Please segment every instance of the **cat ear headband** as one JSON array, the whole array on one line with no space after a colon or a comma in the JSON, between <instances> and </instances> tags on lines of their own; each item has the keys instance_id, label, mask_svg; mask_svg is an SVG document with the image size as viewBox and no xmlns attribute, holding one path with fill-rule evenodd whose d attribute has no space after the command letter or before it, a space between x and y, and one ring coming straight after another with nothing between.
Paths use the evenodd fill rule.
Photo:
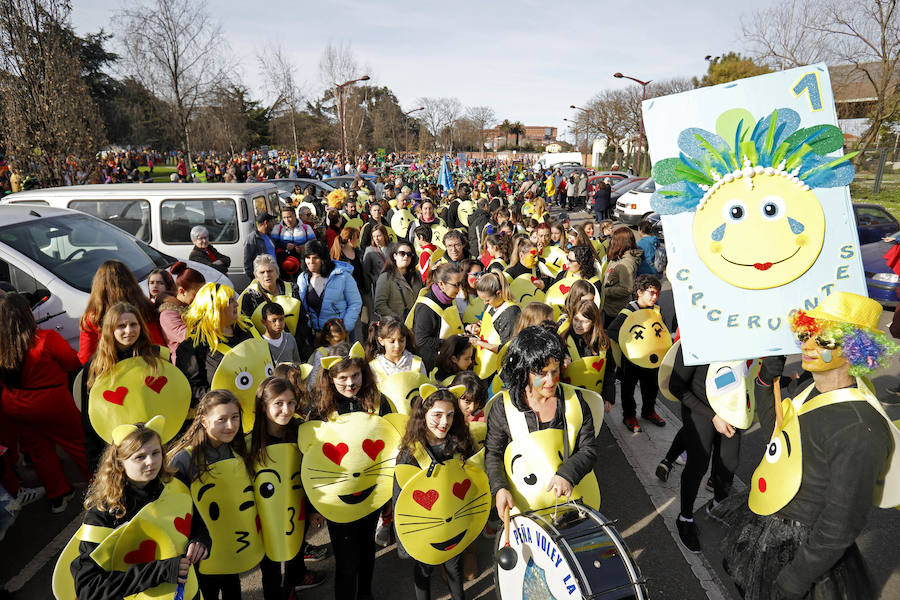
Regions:
<instances>
[{"instance_id":1,"label":"cat ear headband","mask_svg":"<svg viewBox=\"0 0 900 600\"><path fill-rule=\"evenodd\" d=\"M357 341L351 348L349 354L346 356L333 356L323 357L321 360L322 367L327 370L328 370L336 364L346 359L353 358L365 358L365 352L362 345Z\"/></svg>"},{"instance_id":2,"label":"cat ear headband","mask_svg":"<svg viewBox=\"0 0 900 600\"><path fill-rule=\"evenodd\" d=\"M139 429L139 426L134 424L123 424L114 428L112 432L112 438L114 445L119 446L124 440L127 437ZM161 435L165 426L165 417L161 415L157 415L142 425L143 428L152 430Z\"/></svg>"}]
</instances>

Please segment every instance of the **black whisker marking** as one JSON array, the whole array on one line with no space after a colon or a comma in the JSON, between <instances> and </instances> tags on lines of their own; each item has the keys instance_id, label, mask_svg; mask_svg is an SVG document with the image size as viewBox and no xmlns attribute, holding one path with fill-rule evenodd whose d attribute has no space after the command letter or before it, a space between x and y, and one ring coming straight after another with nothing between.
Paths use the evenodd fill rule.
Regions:
<instances>
[{"instance_id":1,"label":"black whisker marking","mask_svg":"<svg viewBox=\"0 0 900 600\"><path fill-rule=\"evenodd\" d=\"M397 516L402 516L422 519L426 519L438 521L442 521L445 519L442 517L434 517L426 515L418 515L403 513L397 513Z\"/></svg>"}]
</instances>

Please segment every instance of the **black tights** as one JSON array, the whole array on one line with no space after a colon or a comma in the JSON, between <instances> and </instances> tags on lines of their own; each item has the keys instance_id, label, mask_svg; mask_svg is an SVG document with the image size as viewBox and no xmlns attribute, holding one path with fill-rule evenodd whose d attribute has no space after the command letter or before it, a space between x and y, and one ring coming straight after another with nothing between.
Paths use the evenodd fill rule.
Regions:
<instances>
[{"instance_id":1,"label":"black tights","mask_svg":"<svg viewBox=\"0 0 900 600\"><path fill-rule=\"evenodd\" d=\"M623 356L622 361L623 374L620 389L623 418L636 417L636 404L634 394L637 384L640 383L642 402L641 415L645 417L655 412L655 401L659 390L658 381L658 369L647 369L636 365Z\"/></svg>"},{"instance_id":2,"label":"black tights","mask_svg":"<svg viewBox=\"0 0 900 600\"><path fill-rule=\"evenodd\" d=\"M372 597L371 589L376 551L374 536L381 510L375 510L364 518L348 523L338 523L328 520L327 524L335 558L335 582L334 587L336 600L355 600Z\"/></svg>"},{"instance_id":3,"label":"black tights","mask_svg":"<svg viewBox=\"0 0 900 600\"><path fill-rule=\"evenodd\" d=\"M443 563L447 576L447 582L452 600L463 600L464 598L461 554ZM414 566L414 579L416 600L431 600L430 579L435 566L415 561Z\"/></svg>"},{"instance_id":4,"label":"black tights","mask_svg":"<svg viewBox=\"0 0 900 600\"><path fill-rule=\"evenodd\" d=\"M693 518L693 508L700 485L712 458L712 476L715 498L718 502L726 497L738 464L740 445L740 431L736 430L733 438L728 438L718 433L710 419L703 415L693 413L683 402L681 405L683 424L682 430L683 442L687 452L687 461L681 476L681 515L685 518Z\"/></svg>"},{"instance_id":5,"label":"black tights","mask_svg":"<svg viewBox=\"0 0 900 600\"><path fill-rule=\"evenodd\" d=\"M198 585L204 600L218 600L221 591L221 600L240 600L241 594L240 578L238 574L212 575L197 573Z\"/></svg>"},{"instance_id":6,"label":"black tights","mask_svg":"<svg viewBox=\"0 0 900 600\"><path fill-rule=\"evenodd\" d=\"M284 600L288 598L290 593L303 577L306 571L303 548L301 548L296 557L284 563L284 573L282 577L282 563L271 560L264 556L260 563L260 568L262 579L263 595L265 600Z\"/></svg>"}]
</instances>

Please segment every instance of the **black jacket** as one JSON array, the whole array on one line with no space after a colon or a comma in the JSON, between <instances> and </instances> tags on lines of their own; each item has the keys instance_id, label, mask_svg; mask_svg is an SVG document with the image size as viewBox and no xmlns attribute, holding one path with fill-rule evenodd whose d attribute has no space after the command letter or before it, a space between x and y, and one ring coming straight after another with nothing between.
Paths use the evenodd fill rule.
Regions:
<instances>
[{"instance_id":1,"label":"black jacket","mask_svg":"<svg viewBox=\"0 0 900 600\"><path fill-rule=\"evenodd\" d=\"M505 412L505 403L499 398L492 406L487 419L486 451L485 464L492 495L502 488L510 489L504 466L504 452L511 438ZM592 470L598 459L599 445L594 434L593 418L590 408L583 399L580 393L576 392L582 410L583 418L581 428L577 434L575 447L571 449L571 455L558 467L556 474L575 486ZM558 402L556 414L551 422L542 424L538 422L537 414L529 408L524 402L513 399L513 405L524 414L529 432L550 428L562 429L564 422L564 409L562 401ZM562 390L558 389L558 399L564 398Z\"/></svg>"},{"instance_id":2,"label":"black jacket","mask_svg":"<svg viewBox=\"0 0 900 600\"><path fill-rule=\"evenodd\" d=\"M177 583L180 560L181 556L131 566L124 572L103 570L90 556L99 544L83 541L79 545L79 556L71 563L70 568L74 580L75 592L79 598L94 600L118 600L165 583ZM162 484L157 482L141 489L126 483L123 501L126 511L125 515L120 519L95 507L86 512L83 522L88 525L110 528L116 528L130 521L137 512L147 504L157 499L163 490ZM195 538L192 525L192 541L208 542L208 539Z\"/></svg>"},{"instance_id":3,"label":"black jacket","mask_svg":"<svg viewBox=\"0 0 900 600\"><path fill-rule=\"evenodd\" d=\"M208 248L218 260L222 261L222 265L214 265L206 250L195 247L190 251L189 260L191 260L209 266L226 275L231 263L231 258L220 253L211 245Z\"/></svg>"},{"instance_id":4,"label":"black jacket","mask_svg":"<svg viewBox=\"0 0 900 600\"><path fill-rule=\"evenodd\" d=\"M434 368L437 355L444 340L440 338L442 319L435 311L421 303L417 303L414 308L413 325L412 329L420 355L428 372ZM441 303L434 294L433 290L429 289L424 296L433 301L443 309L451 305Z\"/></svg>"},{"instance_id":5,"label":"black jacket","mask_svg":"<svg viewBox=\"0 0 900 600\"><path fill-rule=\"evenodd\" d=\"M490 215L487 211L477 208L469 217L468 236L468 240L470 255L476 257L481 255L481 234L484 227L490 220Z\"/></svg>"},{"instance_id":6,"label":"black jacket","mask_svg":"<svg viewBox=\"0 0 900 600\"><path fill-rule=\"evenodd\" d=\"M223 353L219 351L211 352L208 345L201 343L195 345L189 337L179 345L176 351L175 364L185 375L190 383L192 395L191 407L195 407L210 388L212 379L216 370L224 357ZM251 333L235 326L233 336L224 342L232 348L236 345L252 337Z\"/></svg>"},{"instance_id":7,"label":"black jacket","mask_svg":"<svg viewBox=\"0 0 900 600\"><path fill-rule=\"evenodd\" d=\"M255 230L244 248L244 259L243 263L245 275L251 279L254 277L253 270L253 261L255 257L267 253L266 244L258 230Z\"/></svg>"},{"instance_id":8,"label":"black jacket","mask_svg":"<svg viewBox=\"0 0 900 600\"><path fill-rule=\"evenodd\" d=\"M775 515L801 522L811 527L808 537L797 551L791 563L785 566L777 580L778 586L799 596L835 564L864 528L878 480L882 481L894 450L892 436L882 416L867 402L859 401L826 406L802 415L800 419L803 476L800 488L792 500ZM783 373L785 357L764 358L756 384L755 393L757 412L763 436L770 436L774 430L775 418L773 381ZM790 398L803 391L813 380L809 373L796 380L782 380L782 398ZM819 394L815 387L805 402Z\"/></svg>"}]
</instances>

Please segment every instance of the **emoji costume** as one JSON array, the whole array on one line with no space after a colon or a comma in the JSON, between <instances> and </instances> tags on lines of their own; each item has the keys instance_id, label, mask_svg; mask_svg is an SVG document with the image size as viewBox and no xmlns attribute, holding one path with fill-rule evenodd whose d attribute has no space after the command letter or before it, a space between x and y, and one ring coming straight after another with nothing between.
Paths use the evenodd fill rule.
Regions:
<instances>
[{"instance_id":1,"label":"emoji costume","mask_svg":"<svg viewBox=\"0 0 900 600\"><path fill-rule=\"evenodd\" d=\"M873 369L896 348L877 329L881 308L873 299L837 291L809 313L793 313L790 317L792 329L801 338L805 374L782 389L782 422L777 426L774 384L784 369L785 357L764 358L756 384L757 411L763 432L774 432L753 478L748 506L742 495L726 502L722 513L732 526L723 542L726 569L749 598L768 598L773 585L784 598L823 597L843 591L845 598L872 598L876 595L854 540L863 529L870 506L892 507L900 503L900 432L888 418L866 382L858 376ZM849 367L856 380L847 386L820 393L814 381L815 374Z\"/></svg>"},{"instance_id":2,"label":"emoji costume","mask_svg":"<svg viewBox=\"0 0 900 600\"><path fill-rule=\"evenodd\" d=\"M566 342L567 350L572 361L564 371L562 378L564 382L573 386L593 390L602 390L608 363L606 359L607 350L594 350L588 347L588 343L582 335L575 334L568 326L563 335ZM590 336L592 332L588 331L586 335Z\"/></svg>"},{"instance_id":3,"label":"emoji costume","mask_svg":"<svg viewBox=\"0 0 900 600\"><path fill-rule=\"evenodd\" d=\"M175 365L182 371L189 381L192 393L191 406L194 407L211 388L211 383L216 372L226 353L242 342L259 336L258 332L249 324L250 332L235 324L232 336L219 343L216 350L212 350L209 345L199 340L195 341L188 337L177 347Z\"/></svg>"},{"instance_id":4,"label":"emoji costume","mask_svg":"<svg viewBox=\"0 0 900 600\"><path fill-rule=\"evenodd\" d=\"M475 347L475 364L472 368L481 379L487 379L499 369L502 347L510 341L517 322L521 314L521 308L513 302L507 301L495 308L488 305L482 317L480 337L482 341L499 346L497 352L481 347Z\"/></svg>"},{"instance_id":5,"label":"emoji costume","mask_svg":"<svg viewBox=\"0 0 900 600\"><path fill-rule=\"evenodd\" d=\"M241 313L249 318L259 333L263 334L266 330L262 318L262 307L268 302L278 303L284 309L285 317L285 329L296 337L300 324L305 324L305 312L303 311L298 289L296 285L284 281L279 278L276 282L278 293L272 294L263 289L257 280L253 280L241 294L238 299Z\"/></svg>"},{"instance_id":6,"label":"emoji costume","mask_svg":"<svg viewBox=\"0 0 900 600\"><path fill-rule=\"evenodd\" d=\"M211 389L224 389L233 392L240 402L243 411L242 422L243 431L247 433L252 430L255 417L255 394L259 383L274 373L274 369L268 343L259 337L258 333L253 329L251 339L247 339L232 347L227 344L219 343L219 351L224 353L211 380Z\"/></svg>"},{"instance_id":7,"label":"emoji costume","mask_svg":"<svg viewBox=\"0 0 900 600\"><path fill-rule=\"evenodd\" d=\"M581 497L585 503L595 508L599 507L600 495L593 469L598 453L595 434L594 420L590 406L576 389L568 386L558 386L557 391L557 408L555 416L549 423L539 423L537 414L528 407L524 399L514 400L506 391L492 403L487 417L486 456L485 462L493 496L503 487L512 493L515 505L514 512L523 512L551 506L556 502L552 492L546 492L547 483L553 475L558 475L573 485L573 498Z\"/></svg>"},{"instance_id":8,"label":"emoji costume","mask_svg":"<svg viewBox=\"0 0 900 600\"><path fill-rule=\"evenodd\" d=\"M427 369L433 368L439 350L443 340L454 334L464 334L464 328L455 302L440 291L437 284L433 284L424 294L420 295L412 309L406 317L405 324L413 331L418 349Z\"/></svg>"}]
</instances>

